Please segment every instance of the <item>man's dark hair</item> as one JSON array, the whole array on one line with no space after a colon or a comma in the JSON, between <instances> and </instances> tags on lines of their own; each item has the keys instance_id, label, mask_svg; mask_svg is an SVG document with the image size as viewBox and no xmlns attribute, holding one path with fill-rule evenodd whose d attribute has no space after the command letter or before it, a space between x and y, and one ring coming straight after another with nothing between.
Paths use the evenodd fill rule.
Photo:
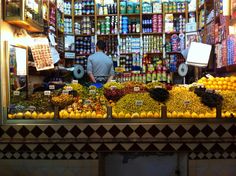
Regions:
<instances>
[{"instance_id":1,"label":"man's dark hair","mask_svg":"<svg viewBox=\"0 0 236 176\"><path fill-rule=\"evenodd\" d=\"M96 45L100 50L104 51L106 47L106 45L104 41L100 40L98 40Z\"/></svg>"}]
</instances>

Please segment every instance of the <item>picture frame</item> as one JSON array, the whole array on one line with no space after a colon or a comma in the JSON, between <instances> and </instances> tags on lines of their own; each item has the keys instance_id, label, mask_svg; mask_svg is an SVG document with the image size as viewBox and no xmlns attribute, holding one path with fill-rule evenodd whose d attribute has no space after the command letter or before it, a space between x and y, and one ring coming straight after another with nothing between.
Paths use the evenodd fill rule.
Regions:
<instances>
[{"instance_id":1,"label":"picture frame","mask_svg":"<svg viewBox=\"0 0 236 176\"><path fill-rule=\"evenodd\" d=\"M198 33L196 32L189 32L191 33L186 33L186 38L185 36L186 41L185 39L186 47L187 48L189 48L192 41L193 42L198 42Z\"/></svg>"}]
</instances>

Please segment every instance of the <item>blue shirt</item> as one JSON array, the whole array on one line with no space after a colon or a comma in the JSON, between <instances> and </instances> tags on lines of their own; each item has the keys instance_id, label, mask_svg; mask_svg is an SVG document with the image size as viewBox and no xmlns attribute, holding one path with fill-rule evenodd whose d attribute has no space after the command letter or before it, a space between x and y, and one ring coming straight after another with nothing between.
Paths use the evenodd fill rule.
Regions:
<instances>
[{"instance_id":1,"label":"blue shirt","mask_svg":"<svg viewBox=\"0 0 236 176\"><path fill-rule=\"evenodd\" d=\"M114 71L113 62L110 57L109 57L104 53L100 51L93 54L88 57L87 68L87 72L88 74L92 73L94 76L95 77L105 77L114 76Z\"/></svg>"}]
</instances>

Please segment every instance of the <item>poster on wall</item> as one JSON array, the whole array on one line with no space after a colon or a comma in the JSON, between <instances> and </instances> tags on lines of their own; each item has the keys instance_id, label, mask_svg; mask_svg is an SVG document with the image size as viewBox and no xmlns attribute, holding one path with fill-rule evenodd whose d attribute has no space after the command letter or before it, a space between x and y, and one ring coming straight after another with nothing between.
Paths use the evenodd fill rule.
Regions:
<instances>
[{"instance_id":1,"label":"poster on wall","mask_svg":"<svg viewBox=\"0 0 236 176\"><path fill-rule=\"evenodd\" d=\"M38 38L33 38L34 43L30 46L31 48L31 50L35 64L36 68L37 71L46 70L54 68L54 64L50 49L49 42L47 38L45 37L36 37Z\"/></svg>"}]
</instances>

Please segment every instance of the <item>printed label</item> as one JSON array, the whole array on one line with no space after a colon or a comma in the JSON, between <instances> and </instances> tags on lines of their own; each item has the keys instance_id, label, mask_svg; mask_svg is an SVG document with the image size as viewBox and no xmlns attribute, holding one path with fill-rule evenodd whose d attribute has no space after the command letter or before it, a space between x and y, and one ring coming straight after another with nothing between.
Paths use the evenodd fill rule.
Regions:
<instances>
[{"instance_id":1,"label":"printed label","mask_svg":"<svg viewBox=\"0 0 236 176\"><path fill-rule=\"evenodd\" d=\"M20 91L14 91L13 94L15 96L19 96L20 95Z\"/></svg>"}]
</instances>

